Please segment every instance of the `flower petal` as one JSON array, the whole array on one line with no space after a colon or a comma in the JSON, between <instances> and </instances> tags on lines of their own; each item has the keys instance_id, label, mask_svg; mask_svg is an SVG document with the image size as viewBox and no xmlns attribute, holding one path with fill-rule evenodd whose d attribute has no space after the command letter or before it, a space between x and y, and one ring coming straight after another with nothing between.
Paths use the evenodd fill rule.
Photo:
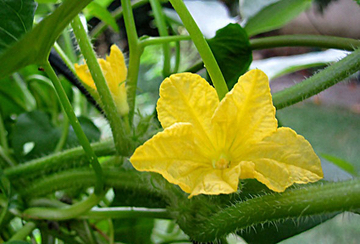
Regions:
<instances>
[{"instance_id":1,"label":"flower petal","mask_svg":"<svg viewBox=\"0 0 360 244\"><path fill-rule=\"evenodd\" d=\"M308 141L301 136L296 134L296 132L289 128L279 128L277 131L262 141L254 145L249 145L248 149L242 156L243 161L240 163L241 167L241 173L240 178L255 178L264 184L270 189L274 191L281 192L294 183L304 184L317 181L323 178L323 174L320 161Z\"/></svg>"},{"instance_id":2,"label":"flower petal","mask_svg":"<svg viewBox=\"0 0 360 244\"><path fill-rule=\"evenodd\" d=\"M199 134L198 138L201 143L203 148L208 148L209 152L214 151L214 147L212 145L214 139L209 137L211 126L211 118L219 103L219 100L215 89L208 84L208 82L196 74L186 73L182 73L178 74L172 75L170 77L164 80L160 87L160 98L157 104L158 117L164 129L178 122L185 122L190 123L194 126L194 130Z\"/></svg>"},{"instance_id":3,"label":"flower petal","mask_svg":"<svg viewBox=\"0 0 360 244\"><path fill-rule=\"evenodd\" d=\"M191 193L194 183L199 175L192 173L194 172L202 172L202 169L211 167L211 164L207 158L203 156L201 148L194 142L193 132L194 128L190 123L177 123L172 126L157 134L143 145L137 148L130 160L137 171L148 171L160 173L166 179L170 182L179 185L184 192Z\"/></svg>"},{"instance_id":4,"label":"flower petal","mask_svg":"<svg viewBox=\"0 0 360 244\"><path fill-rule=\"evenodd\" d=\"M110 63L103 59L98 59L98 61L109 88L109 89L113 95L117 95L118 93L119 87L118 85L119 83L116 76L114 74Z\"/></svg>"},{"instance_id":5,"label":"flower petal","mask_svg":"<svg viewBox=\"0 0 360 244\"><path fill-rule=\"evenodd\" d=\"M259 70L252 70L240 77L238 82L230 92L225 97L221 102L212 119L214 126L213 130L216 136L217 148L224 150L231 158L236 156L245 144L261 141L264 137L275 131L277 127L277 121L275 118L275 109L272 103L272 98L270 93L269 82L266 74Z\"/></svg>"},{"instance_id":6,"label":"flower petal","mask_svg":"<svg viewBox=\"0 0 360 244\"><path fill-rule=\"evenodd\" d=\"M193 183L192 189L189 198L196 195L203 194L211 195L228 194L232 193L237 191L239 181L240 169L240 165L236 165L235 167L231 167L223 170L211 168L206 169L202 168L195 170L188 175L192 178L196 178L193 176L197 176L196 179Z\"/></svg>"},{"instance_id":7,"label":"flower petal","mask_svg":"<svg viewBox=\"0 0 360 244\"><path fill-rule=\"evenodd\" d=\"M81 65L75 64L75 70L78 77L87 85L92 88L96 90L96 87L93 80L89 68L88 70L88 66L85 64Z\"/></svg>"},{"instance_id":8,"label":"flower petal","mask_svg":"<svg viewBox=\"0 0 360 244\"><path fill-rule=\"evenodd\" d=\"M120 49L116 45L112 45L111 47L110 54L106 59L106 60L111 66L111 70L112 68L113 75L116 79L116 81L115 85L119 85L120 83L125 81L127 77L127 68L125 62L124 56Z\"/></svg>"}]
</instances>

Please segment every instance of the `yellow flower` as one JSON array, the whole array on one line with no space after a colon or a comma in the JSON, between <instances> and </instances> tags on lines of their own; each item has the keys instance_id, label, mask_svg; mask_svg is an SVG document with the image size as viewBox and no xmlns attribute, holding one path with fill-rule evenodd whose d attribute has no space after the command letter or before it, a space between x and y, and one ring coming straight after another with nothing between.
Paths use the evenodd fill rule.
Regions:
<instances>
[{"instance_id":1,"label":"yellow flower","mask_svg":"<svg viewBox=\"0 0 360 244\"><path fill-rule=\"evenodd\" d=\"M114 100L117 106L118 111L121 115L125 115L129 113L129 107L127 101L127 97L125 83L127 75L127 70L123 54L119 48L115 45L111 45L110 55L106 57L106 60L102 59L97 59L100 65ZM75 69L78 76L82 81L92 89L97 90L88 67L86 64L81 65L75 64Z\"/></svg>"},{"instance_id":2,"label":"yellow flower","mask_svg":"<svg viewBox=\"0 0 360 244\"><path fill-rule=\"evenodd\" d=\"M273 191L281 192L294 183L302 183L315 182L323 177L320 161L314 152L309 142L290 128L278 128L267 76L261 70L251 70L244 75L220 103L215 90L199 75L189 73L175 74L164 80L160 88L160 98L157 105L157 109L160 122L165 130L159 133L137 149L130 160L134 167L140 171L150 171L159 173L170 182L179 185L182 190L190 194L189 198L199 194L228 194L237 191L239 179L254 178L261 182Z\"/></svg>"}]
</instances>

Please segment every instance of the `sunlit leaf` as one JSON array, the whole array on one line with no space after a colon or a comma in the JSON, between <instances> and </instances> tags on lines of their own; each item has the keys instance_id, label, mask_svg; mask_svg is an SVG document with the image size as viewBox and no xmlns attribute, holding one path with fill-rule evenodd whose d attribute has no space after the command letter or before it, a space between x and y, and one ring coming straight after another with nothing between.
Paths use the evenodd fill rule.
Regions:
<instances>
[{"instance_id":1,"label":"sunlit leaf","mask_svg":"<svg viewBox=\"0 0 360 244\"><path fill-rule=\"evenodd\" d=\"M311 0L282 0L269 5L264 8L252 17L247 20L244 28L249 36L253 36L257 34L277 29L281 27L296 17L302 12L306 9L311 6Z\"/></svg>"}]
</instances>

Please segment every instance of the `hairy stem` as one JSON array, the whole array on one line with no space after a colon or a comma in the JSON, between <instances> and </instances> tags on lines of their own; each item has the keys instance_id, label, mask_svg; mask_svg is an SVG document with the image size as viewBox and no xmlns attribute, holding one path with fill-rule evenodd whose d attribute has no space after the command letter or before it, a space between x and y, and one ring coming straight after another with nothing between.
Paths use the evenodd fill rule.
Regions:
<instances>
[{"instance_id":1,"label":"hairy stem","mask_svg":"<svg viewBox=\"0 0 360 244\"><path fill-rule=\"evenodd\" d=\"M274 106L278 109L280 109L291 105L306 99L314 95L343 80L351 75L360 69L360 49L358 49L346 57L339 61L335 63L302 82L274 94L273 97Z\"/></svg>"},{"instance_id":2,"label":"hairy stem","mask_svg":"<svg viewBox=\"0 0 360 244\"><path fill-rule=\"evenodd\" d=\"M287 191L283 193L275 193L258 197L234 204L216 213L203 222L198 224L196 230L187 229L186 233L190 235L195 240L204 242L213 240L223 236L236 230L240 230L256 224L272 221L301 216L307 216L319 214L350 210L355 209L360 207L360 179L333 183L316 184L306 187Z\"/></svg>"},{"instance_id":3,"label":"hairy stem","mask_svg":"<svg viewBox=\"0 0 360 244\"><path fill-rule=\"evenodd\" d=\"M128 156L131 152L129 139L126 137L125 130L124 126L113 99L105 78L103 74L100 66L97 60L96 55L92 47L91 43L83 26L79 17L80 16L76 16L71 24L78 43L83 54L90 71L92 77L95 83L96 87L101 99L103 107L111 128L113 134L113 138L115 143L117 152L121 155Z\"/></svg>"},{"instance_id":4,"label":"hairy stem","mask_svg":"<svg viewBox=\"0 0 360 244\"><path fill-rule=\"evenodd\" d=\"M110 207L112 208L107 208L95 209L88 212L78 217L81 219L103 219L110 218L114 219L115 218L119 219L124 218L152 218L167 219L171 219L170 215L169 214L166 209L155 209L135 207Z\"/></svg>"}]
</instances>

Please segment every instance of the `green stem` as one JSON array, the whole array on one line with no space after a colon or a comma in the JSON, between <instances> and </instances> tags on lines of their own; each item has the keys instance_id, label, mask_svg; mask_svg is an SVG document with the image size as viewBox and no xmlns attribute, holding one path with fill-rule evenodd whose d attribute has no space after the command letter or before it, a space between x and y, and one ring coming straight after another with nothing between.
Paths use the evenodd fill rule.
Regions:
<instances>
[{"instance_id":1,"label":"green stem","mask_svg":"<svg viewBox=\"0 0 360 244\"><path fill-rule=\"evenodd\" d=\"M163 44L171 42L176 42L186 40L191 40L191 38L190 36L182 35L177 35L179 36L175 36L157 37L149 37L145 39L140 40L140 41L139 45L143 48L150 45L156 45Z\"/></svg>"},{"instance_id":2,"label":"green stem","mask_svg":"<svg viewBox=\"0 0 360 244\"><path fill-rule=\"evenodd\" d=\"M76 16L71 24L78 43L83 54L92 76L101 99L103 107L113 133L113 137L118 153L121 155L127 156L131 153L129 140L126 137L125 132L122 121L115 104L105 78L103 74L100 66L97 60L96 55L92 47L91 43L83 26L79 17L80 16Z\"/></svg>"},{"instance_id":3,"label":"green stem","mask_svg":"<svg viewBox=\"0 0 360 244\"><path fill-rule=\"evenodd\" d=\"M0 146L0 158L1 158L12 168L17 164L15 160L1 147L3 146Z\"/></svg>"},{"instance_id":4,"label":"green stem","mask_svg":"<svg viewBox=\"0 0 360 244\"><path fill-rule=\"evenodd\" d=\"M254 39L250 40L250 44L253 51L254 50L272 48L288 46L307 46L311 47L332 48L350 51L360 47L360 40L354 40L356 39L338 37L330 36L308 35L280 35L282 36L267 37Z\"/></svg>"},{"instance_id":5,"label":"green stem","mask_svg":"<svg viewBox=\"0 0 360 244\"><path fill-rule=\"evenodd\" d=\"M24 226L13 235L9 240L9 242L12 241L19 240L23 240L36 228L36 224L33 222L27 222Z\"/></svg>"},{"instance_id":6,"label":"green stem","mask_svg":"<svg viewBox=\"0 0 360 244\"><path fill-rule=\"evenodd\" d=\"M114 238L115 240L114 236L115 232L114 231L114 227L113 222L111 218L109 218L108 221L108 232L109 240L109 244L113 244L115 243Z\"/></svg>"},{"instance_id":7,"label":"green stem","mask_svg":"<svg viewBox=\"0 0 360 244\"><path fill-rule=\"evenodd\" d=\"M46 72L53 83L53 84L63 108L66 113L69 120L72 126L80 144L83 148L95 172L97 181L96 180L95 193L97 194L101 194L103 190L103 183L102 170L97 158L83 130L82 129L80 124L76 116L65 92L62 86L60 81L49 63L45 63L43 66Z\"/></svg>"},{"instance_id":8,"label":"green stem","mask_svg":"<svg viewBox=\"0 0 360 244\"><path fill-rule=\"evenodd\" d=\"M56 208L52 208L36 207L27 209L22 213L22 217L26 219L35 219L58 220L66 220L75 218L88 211L93 207L98 204L105 194L104 190L102 193L98 195L94 194L90 195L87 199L81 202L73 204L63 208L58 209Z\"/></svg>"},{"instance_id":9,"label":"green stem","mask_svg":"<svg viewBox=\"0 0 360 244\"><path fill-rule=\"evenodd\" d=\"M101 22L91 31L89 35L93 38L96 38L107 28L108 24L104 23L106 22ZM118 7L116 10L111 13L112 17L116 19L118 19L122 17L123 15L123 9L122 7ZM132 1L131 4L132 8L134 9L139 7L149 2L149 0L140 0L136 1Z\"/></svg>"},{"instance_id":10,"label":"green stem","mask_svg":"<svg viewBox=\"0 0 360 244\"><path fill-rule=\"evenodd\" d=\"M135 23L132 10L131 1L129 0L121 0L121 4L123 8L123 15L128 39L129 51L129 62L127 82L126 84L127 86L128 102L130 111L129 112L129 119L131 126L132 124L135 107L137 84L138 75L140 63L140 58L143 51L142 47L139 45L139 41Z\"/></svg>"},{"instance_id":11,"label":"green stem","mask_svg":"<svg viewBox=\"0 0 360 244\"><path fill-rule=\"evenodd\" d=\"M75 187L81 187L85 188L90 187L96 183L96 179L94 179L91 169L85 168L81 168L79 169L74 169L54 174L40 179L34 182L26 187L19 192L24 198L44 196L53 192L61 190L68 189ZM144 192L144 193L149 191L148 187L143 183L143 179L141 174L137 172L127 172L119 170L113 169L106 169L105 167L103 172L105 181L104 183L106 187L110 187L131 189L138 192ZM154 196L158 196L158 194L154 192Z\"/></svg>"},{"instance_id":12,"label":"green stem","mask_svg":"<svg viewBox=\"0 0 360 244\"><path fill-rule=\"evenodd\" d=\"M74 51L74 47L71 36L72 36L72 34L69 26L65 28L65 31L63 31L62 36L64 39L65 52L64 53L67 58L68 56L71 65L77 61L77 59L76 55ZM56 45L56 42L55 43Z\"/></svg>"},{"instance_id":13,"label":"green stem","mask_svg":"<svg viewBox=\"0 0 360 244\"><path fill-rule=\"evenodd\" d=\"M64 151L50 155L46 156L30 161L25 164L21 164L11 168L5 169L4 172L5 175L9 180L26 177L35 177L42 174L46 175L49 172L56 171L60 168L71 167L67 165L73 165L75 161L75 163L79 164L86 159L86 154L81 146L76 148L68 149ZM115 153L114 145L113 145L112 141L104 141L106 142L95 143L91 144L91 146L98 157L111 155ZM92 178L94 177L88 176Z\"/></svg>"},{"instance_id":14,"label":"green stem","mask_svg":"<svg viewBox=\"0 0 360 244\"><path fill-rule=\"evenodd\" d=\"M316 74L300 83L276 93L273 96L273 100L274 106L278 109L280 109L291 105L306 99L314 95L343 80L359 70L360 66L360 49L357 49L346 57L339 61L326 68L322 71L317 73Z\"/></svg>"},{"instance_id":15,"label":"green stem","mask_svg":"<svg viewBox=\"0 0 360 244\"><path fill-rule=\"evenodd\" d=\"M4 152L8 152L9 151L9 147L8 143L7 138L8 133L7 132L4 125L4 121L2 117L1 110L0 111L0 145L4 151Z\"/></svg>"},{"instance_id":16,"label":"green stem","mask_svg":"<svg viewBox=\"0 0 360 244\"><path fill-rule=\"evenodd\" d=\"M129 207L110 207L112 208L107 208L95 209L88 212L78 217L81 219L104 219L109 218L113 219L115 218L119 219L128 218L152 218L167 219L171 219L170 215L166 209L151 209L147 208Z\"/></svg>"},{"instance_id":17,"label":"green stem","mask_svg":"<svg viewBox=\"0 0 360 244\"><path fill-rule=\"evenodd\" d=\"M250 46L252 50L266 49L279 47L294 46L303 46L323 48L330 48L351 51L355 49L360 47L360 40L353 39L349 38L345 38L329 36L309 35L284 35L280 36L251 39L250 42ZM187 70L189 72L196 72L203 68L204 66L203 62L199 62L192 67Z\"/></svg>"},{"instance_id":18,"label":"green stem","mask_svg":"<svg viewBox=\"0 0 360 244\"><path fill-rule=\"evenodd\" d=\"M159 34L161 37L165 37L169 35L163 10L159 0L150 0L150 4L153 12L156 25L158 29ZM168 43L164 43L163 46L164 61L163 68L163 76L166 77L170 75L171 71L170 63L171 59L170 47Z\"/></svg>"},{"instance_id":19,"label":"green stem","mask_svg":"<svg viewBox=\"0 0 360 244\"><path fill-rule=\"evenodd\" d=\"M74 74L76 74L76 72L72 61L65 53L56 41L54 44L54 48L66 65L71 71Z\"/></svg>"},{"instance_id":20,"label":"green stem","mask_svg":"<svg viewBox=\"0 0 360 244\"><path fill-rule=\"evenodd\" d=\"M208 44L196 23L187 9L183 1L181 0L170 0L172 5L180 17L183 23L190 35L198 51L204 62L206 68L209 74L217 92L218 96L220 100L225 96L228 91L227 85L219 67L213 54Z\"/></svg>"},{"instance_id":21,"label":"green stem","mask_svg":"<svg viewBox=\"0 0 360 244\"><path fill-rule=\"evenodd\" d=\"M60 152L63 148L65 144L68 137L69 129L69 119L66 117L64 117L63 120L63 124L62 133L60 138L55 148L54 153L56 153Z\"/></svg>"},{"instance_id":22,"label":"green stem","mask_svg":"<svg viewBox=\"0 0 360 244\"><path fill-rule=\"evenodd\" d=\"M244 229L256 224L301 216L309 216L319 214L341 211L345 211L355 209L360 207L360 179L355 180L332 183L317 184L297 189L287 191L283 193L275 193L258 197L234 204L218 212L211 216L206 220L196 225L197 229L191 229L188 227L185 231L195 240L203 242L211 241L215 239L226 235L236 230Z\"/></svg>"}]
</instances>

